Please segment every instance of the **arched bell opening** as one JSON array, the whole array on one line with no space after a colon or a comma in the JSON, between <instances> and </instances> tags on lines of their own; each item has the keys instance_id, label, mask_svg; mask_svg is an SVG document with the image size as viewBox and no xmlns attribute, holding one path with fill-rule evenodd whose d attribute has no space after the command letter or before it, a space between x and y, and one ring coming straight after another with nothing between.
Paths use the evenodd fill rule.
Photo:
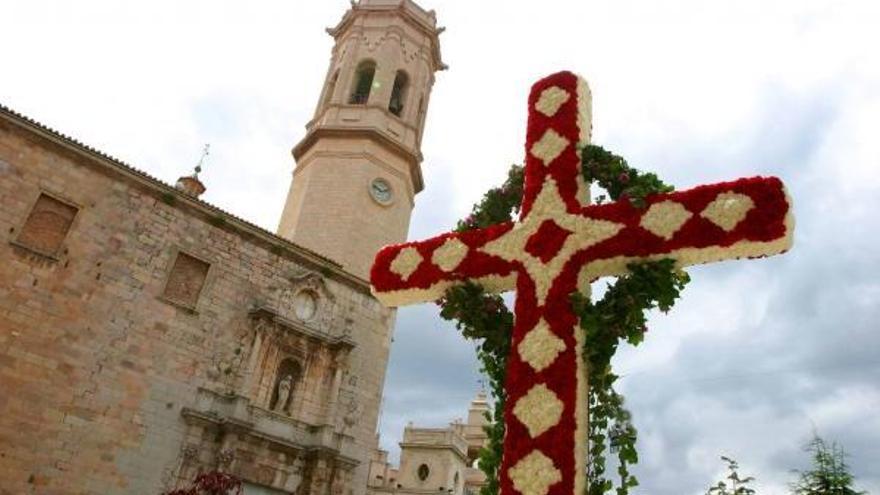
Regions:
<instances>
[{"instance_id":1,"label":"arched bell opening","mask_svg":"<svg viewBox=\"0 0 880 495\"><path fill-rule=\"evenodd\" d=\"M399 70L395 76L388 108L391 113L399 117L402 115L404 109L409 83L409 78L405 71Z\"/></svg>"},{"instance_id":2,"label":"arched bell opening","mask_svg":"<svg viewBox=\"0 0 880 495\"><path fill-rule=\"evenodd\" d=\"M368 102L376 70L376 63L371 60L363 60L358 66L355 73L355 77L349 99L349 104L355 104L362 105Z\"/></svg>"}]
</instances>

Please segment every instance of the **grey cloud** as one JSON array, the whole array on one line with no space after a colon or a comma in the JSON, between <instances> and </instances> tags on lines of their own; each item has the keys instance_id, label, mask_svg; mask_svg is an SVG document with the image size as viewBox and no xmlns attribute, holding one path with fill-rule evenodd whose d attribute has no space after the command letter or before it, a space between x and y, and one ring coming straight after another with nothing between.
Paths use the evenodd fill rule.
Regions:
<instances>
[{"instance_id":1,"label":"grey cloud","mask_svg":"<svg viewBox=\"0 0 880 495\"><path fill-rule=\"evenodd\" d=\"M851 455L851 464L861 487L876 491L880 477L876 462L880 455L880 426L876 418L880 378L880 333L876 329L880 310L876 303L876 275L880 266L874 247L880 236L868 230L853 233L854 225L839 218L849 207L832 187L800 178L816 171L808 168L830 166L813 160L825 130L837 115L821 95L816 95L817 107L805 106L780 99L781 105L769 107L769 114L784 114L789 125L769 130L758 127L752 143L743 143L741 157L731 156L733 163L744 163L748 157L773 158L789 181L798 209L798 242L787 256L761 261L762 267L749 269L762 286L744 300L730 301L738 313L750 313L752 299L767 298L766 308L757 323L741 325L734 334L713 334L713 307L696 308L685 299L660 327L673 329L682 311L696 311L703 315L704 332L684 338L667 368L626 378L622 381L642 435L662 437L663 462L644 462L637 471L653 493L696 493L708 486L717 468L705 469L688 457L695 452L710 452L716 457L738 447L737 458L763 483L781 487L794 476L788 470L807 466L807 454L800 450L814 428L827 438L839 441ZM688 292L709 291L724 284L736 283L735 271L742 269L741 262L697 269ZM846 418L818 418L815 411L835 405L845 399ZM874 198L859 198L868 211L876 211L880 201ZM846 391L862 390L869 396L863 401L851 399ZM815 204L837 204L840 211L820 211ZM778 433L769 438L755 434L767 430ZM834 168L827 168L825 175L840 173ZM650 339L676 336L651 334Z\"/></svg>"}]
</instances>

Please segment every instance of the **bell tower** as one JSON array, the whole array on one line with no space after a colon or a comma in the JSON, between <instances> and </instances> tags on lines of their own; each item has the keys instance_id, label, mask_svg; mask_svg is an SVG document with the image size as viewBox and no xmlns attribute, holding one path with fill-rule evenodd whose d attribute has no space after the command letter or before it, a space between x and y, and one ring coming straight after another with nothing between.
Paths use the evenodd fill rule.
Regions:
<instances>
[{"instance_id":1,"label":"bell tower","mask_svg":"<svg viewBox=\"0 0 880 495\"><path fill-rule=\"evenodd\" d=\"M434 11L426 11L410 0L361 0L353 3L337 26L326 30L335 41L322 93L313 118L306 126L307 134L292 150L296 164L291 185L278 230L279 235L336 261L354 275L367 279L376 252L384 245L406 240L415 195L423 189L420 146L435 71L446 69L440 55L439 36L443 28L438 28Z\"/></svg>"}]
</instances>

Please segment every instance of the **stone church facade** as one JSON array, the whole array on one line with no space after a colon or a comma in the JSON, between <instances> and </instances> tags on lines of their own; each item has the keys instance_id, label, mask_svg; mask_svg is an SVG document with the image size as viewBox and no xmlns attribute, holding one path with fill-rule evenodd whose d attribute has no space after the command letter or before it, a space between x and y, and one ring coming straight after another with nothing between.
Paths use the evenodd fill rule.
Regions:
<instances>
[{"instance_id":1,"label":"stone church facade","mask_svg":"<svg viewBox=\"0 0 880 495\"><path fill-rule=\"evenodd\" d=\"M383 244L405 240L414 195L422 188L420 142L435 71L442 69L435 16L408 0L360 0L329 33L336 39L324 91L304 139L294 148L295 174L277 235L197 199L204 189L197 176L183 177L175 188L6 108L0 106L0 494L154 494L187 484L198 472L221 469L246 481L246 494L361 495L365 492L395 314L373 299L365 276L374 252Z\"/></svg>"}]
</instances>

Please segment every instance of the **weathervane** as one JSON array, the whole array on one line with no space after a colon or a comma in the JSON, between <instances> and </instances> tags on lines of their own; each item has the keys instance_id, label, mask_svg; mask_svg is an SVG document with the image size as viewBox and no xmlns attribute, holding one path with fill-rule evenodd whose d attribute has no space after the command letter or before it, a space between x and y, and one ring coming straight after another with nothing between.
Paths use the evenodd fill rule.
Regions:
<instances>
[{"instance_id":1,"label":"weathervane","mask_svg":"<svg viewBox=\"0 0 880 495\"><path fill-rule=\"evenodd\" d=\"M202 170L202 166L205 159L209 156L210 152L210 143L205 143L202 154L194 170L196 177Z\"/></svg>"}]
</instances>

